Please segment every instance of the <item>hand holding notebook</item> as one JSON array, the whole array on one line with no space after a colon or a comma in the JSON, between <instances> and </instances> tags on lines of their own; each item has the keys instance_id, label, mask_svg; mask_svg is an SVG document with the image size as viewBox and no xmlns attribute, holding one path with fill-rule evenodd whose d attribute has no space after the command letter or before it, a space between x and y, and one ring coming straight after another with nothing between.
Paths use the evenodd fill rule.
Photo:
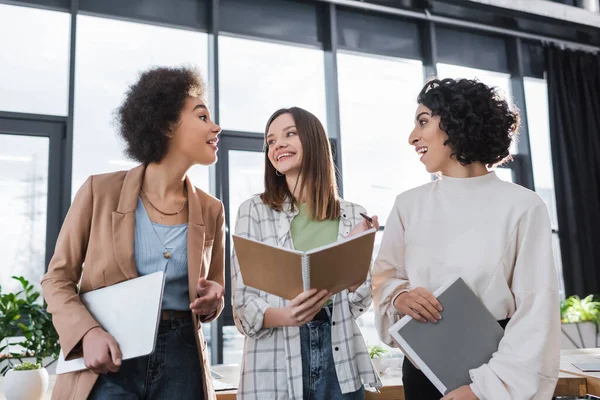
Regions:
<instances>
[{"instance_id":1,"label":"hand holding notebook","mask_svg":"<svg viewBox=\"0 0 600 400\"><path fill-rule=\"evenodd\" d=\"M246 285L291 300L303 291L312 288L320 290L326 290L334 294L365 281L370 267L376 229L370 229L364 232L340 241L305 252L273 246L233 234L235 249L243 280Z\"/></svg>"},{"instance_id":2,"label":"hand holding notebook","mask_svg":"<svg viewBox=\"0 0 600 400\"><path fill-rule=\"evenodd\" d=\"M481 301L460 277L437 289L433 294L443 306L442 317L437 323L425 323L416 320L407 314L390 328L389 332L404 353L416 367L420 369L443 395L471 382L469 371L479 367L489 361L497 350L504 333L503 329Z\"/></svg>"}]
</instances>

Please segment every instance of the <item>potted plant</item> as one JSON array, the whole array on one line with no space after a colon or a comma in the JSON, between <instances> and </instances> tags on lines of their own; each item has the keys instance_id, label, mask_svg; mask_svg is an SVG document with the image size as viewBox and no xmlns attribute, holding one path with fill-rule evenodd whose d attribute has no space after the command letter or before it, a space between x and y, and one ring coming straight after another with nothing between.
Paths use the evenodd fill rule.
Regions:
<instances>
[{"instance_id":1,"label":"potted plant","mask_svg":"<svg viewBox=\"0 0 600 400\"><path fill-rule=\"evenodd\" d=\"M40 300L40 294L33 285L23 277L11 277L21 283L21 290L16 293L3 293L0 285L0 338L4 339L0 344L0 360L4 366L0 369L0 375L6 375L4 382L4 392L7 400L16 399L38 399L46 392L48 385L48 375L46 367L54 362L58 357L60 350L57 333L53 326L50 314L46 311L46 305ZM36 362L23 362L22 358L31 358ZM47 364L43 364L45 360L50 360Z\"/></svg>"},{"instance_id":2,"label":"potted plant","mask_svg":"<svg viewBox=\"0 0 600 400\"><path fill-rule=\"evenodd\" d=\"M562 302L560 307L562 327L561 328L563 335L561 346L562 349L577 348L583 348L598 347L598 339L600 324L600 302L594 300L594 295L590 295L582 299L575 295L566 299Z\"/></svg>"},{"instance_id":3,"label":"potted plant","mask_svg":"<svg viewBox=\"0 0 600 400\"><path fill-rule=\"evenodd\" d=\"M382 356L388 354L388 350L379 345L375 345L371 346L368 346L369 355L372 362L377 372L380 373L381 371L381 360Z\"/></svg>"},{"instance_id":4,"label":"potted plant","mask_svg":"<svg viewBox=\"0 0 600 400\"><path fill-rule=\"evenodd\" d=\"M42 399L48 389L49 381L49 377L46 368L42 367L42 363L36 363L25 362L15 366L6 372L4 383L4 394L7 400L25 400Z\"/></svg>"}]
</instances>

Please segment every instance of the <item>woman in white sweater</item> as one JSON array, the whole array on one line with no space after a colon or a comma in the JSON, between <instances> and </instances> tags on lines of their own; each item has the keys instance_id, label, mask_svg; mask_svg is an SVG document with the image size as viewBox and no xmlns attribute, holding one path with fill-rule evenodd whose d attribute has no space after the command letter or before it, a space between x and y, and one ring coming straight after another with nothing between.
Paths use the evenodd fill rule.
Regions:
<instances>
[{"instance_id":1,"label":"woman in white sweater","mask_svg":"<svg viewBox=\"0 0 600 400\"><path fill-rule=\"evenodd\" d=\"M501 163L509 157L509 147L518 128L519 116L495 90L478 81L445 79L428 82L419 95L414 128L408 139L428 171L439 175L440 179L398 195L386 225L381 247L373 269L373 290L377 328L383 341L389 345L396 346L388 332L392 324L407 314L425 323L435 323L443 314L443 308L431 293L452 278L462 277L506 330L498 350L487 363L470 371L471 383L446 394L444 400L482 399L490 400L529 399L551 399L557 381L559 362L559 305L556 274L551 247L551 230L548 213L544 203L534 192L501 180L486 167ZM406 357L402 368L406 400L440 399L442 395Z\"/></svg>"}]
</instances>

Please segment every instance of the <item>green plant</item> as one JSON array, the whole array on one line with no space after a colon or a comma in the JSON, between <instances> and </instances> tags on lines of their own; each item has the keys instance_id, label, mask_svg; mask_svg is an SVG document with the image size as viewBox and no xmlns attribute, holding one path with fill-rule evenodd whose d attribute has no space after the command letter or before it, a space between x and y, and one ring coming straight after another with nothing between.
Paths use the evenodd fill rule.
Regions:
<instances>
[{"instance_id":1,"label":"green plant","mask_svg":"<svg viewBox=\"0 0 600 400\"><path fill-rule=\"evenodd\" d=\"M43 358L52 357L54 362L58 357L60 350L57 333L52 323L51 315L46 311L46 304L39 301L40 293L24 277L11 277L20 282L22 289L16 293L3 293L0 285L0 338L8 338L20 336L26 338L18 343L12 343L11 346L20 345L27 351L21 353L14 353L6 354L8 342L0 346L0 357L5 356L8 364L0 371L0 375L4 375L8 370L14 366L13 359L22 362L22 357L35 357L37 363L42 363Z\"/></svg>"},{"instance_id":2,"label":"green plant","mask_svg":"<svg viewBox=\"0 0 600 400\"><path fill-rule=\"evenodd\" d=\"M561 302L560 310L561 314L561 319L563 323L591 322L595 323L597 327L600 325L600 302L594 300L594 296L590 295L581 300L577 295L573 295Z\"/></svg>"},{"instance_id":3,"label":"green plant","mask_svg":"<svg viewBox=\"0 0 600 400\"><path fill-rule=\"evenodd\" d=\"M19 371L34 370L43 368L41 363L37 363L23 362L22 364L18 365L13 368L15 371Z\"/></svg>"},{"instance_id":4,"label":"green plant","mask_svg":"<svg viewBox=\"0 0 600 400\"><path fill-rule=\"evenodd\" d=\"M383 355L388 354L388 350L384 349L382 346L378 345L374 345L372 346L368 346L369 354L369 355L371 359L378 358L382 358Z\"/></svg>"}]
</instances>

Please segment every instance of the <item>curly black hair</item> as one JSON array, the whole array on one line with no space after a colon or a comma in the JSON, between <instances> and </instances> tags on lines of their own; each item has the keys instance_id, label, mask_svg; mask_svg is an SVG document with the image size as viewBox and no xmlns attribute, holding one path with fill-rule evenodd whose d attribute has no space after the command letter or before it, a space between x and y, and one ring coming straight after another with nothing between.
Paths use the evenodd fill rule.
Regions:
<instances>
[{"instance_id":1,"label":"curly black hair","mask_svg":"<svg viewBox=\"0 0 600 400\"><path fill-rule=\"evenodd\" d=\"M194 69L182 67L177 68L155 67L141 73L137 82L130 86L123 102L116 112L116 121L119 126L119 132L126 144L126 153L132 158L144 164L161 161L166 156L168 139L166 134L169 128L178 121L188 96L204 98L205 92L205 84L198 72Z\"/></svg>"},{"instance_id":2,"label":"curly black hair","mask_svg":"<svg viewBox=\"0 0 600 400\"><path fill-rule=\"evenodd\" d=\"M452 154L461 164L466 165L475 162L481 162L487 165L499 165L510 158L509 148L513 139L516 139L520 118L517 110L511 110L507 102L498 92L498 88L490 87L476 80L462 79L433 79L426 84L418 95L417 101L431 110L433 115L440 115L440 129L448 133L448 140L443 144L451 146Z\"/></svg>"}]
</instances>

